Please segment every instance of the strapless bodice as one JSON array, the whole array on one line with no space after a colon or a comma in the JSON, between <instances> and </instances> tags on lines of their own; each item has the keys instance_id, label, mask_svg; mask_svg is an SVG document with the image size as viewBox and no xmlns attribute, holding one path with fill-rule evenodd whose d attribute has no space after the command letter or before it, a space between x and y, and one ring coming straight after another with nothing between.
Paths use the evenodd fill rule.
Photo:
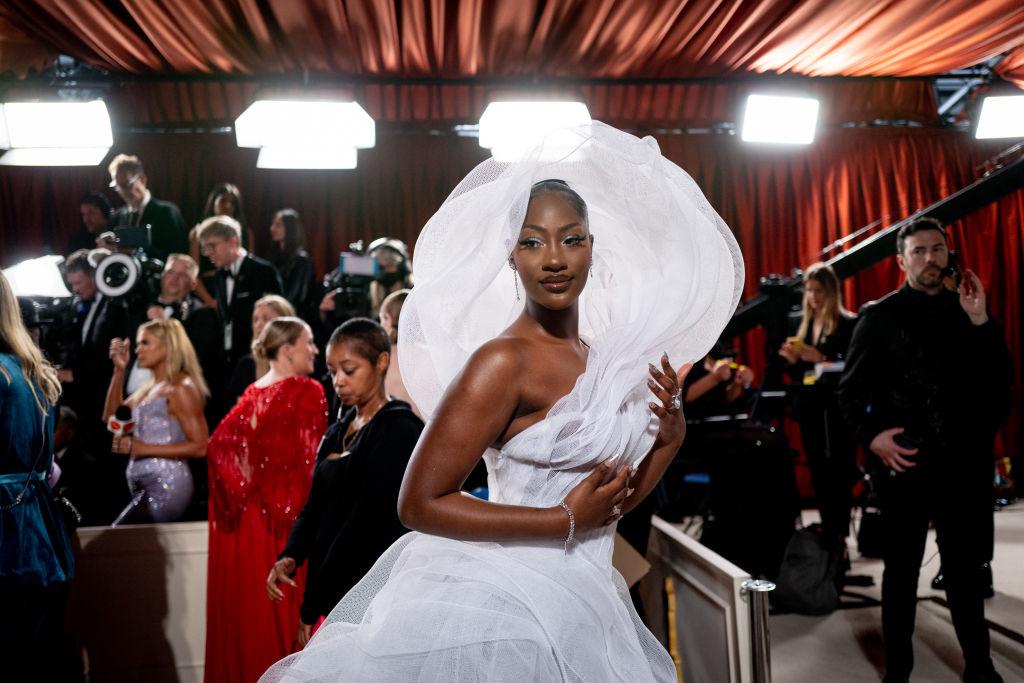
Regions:
<instances>
[{"instance_id":1,"label":"strapless bodice","mask_svg":"<svg viewBox=\"0 0 1024 683\"><path fill-rule=\"evenodd\" d=\"M152 398L148 398L136 406L132 411L135 424L135 437L146 443L163 445L180 443L187 440L178 420L170 415L167 396L157 396Z\"/></svg>"}]
</instances>

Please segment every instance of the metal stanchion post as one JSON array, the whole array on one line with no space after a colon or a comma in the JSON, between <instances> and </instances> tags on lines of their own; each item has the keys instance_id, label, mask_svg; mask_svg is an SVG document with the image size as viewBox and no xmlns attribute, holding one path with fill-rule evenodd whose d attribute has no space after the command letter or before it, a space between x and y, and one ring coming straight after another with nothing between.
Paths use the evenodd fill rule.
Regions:
<instances>
[{"instance_id":1,"label":"metal stanchion post","mask_svg":"<svg viewBox=\"0 0 1024 683\"><path fill-rule=\"evenodd\" d=\"M742 582L741 588L747 594L749 601L751 632L751 652L754 683L771 683L770 640L768 622L768 593L776 588L775 584L766 580L753 579Z\"/></svg>"}]
</instances>

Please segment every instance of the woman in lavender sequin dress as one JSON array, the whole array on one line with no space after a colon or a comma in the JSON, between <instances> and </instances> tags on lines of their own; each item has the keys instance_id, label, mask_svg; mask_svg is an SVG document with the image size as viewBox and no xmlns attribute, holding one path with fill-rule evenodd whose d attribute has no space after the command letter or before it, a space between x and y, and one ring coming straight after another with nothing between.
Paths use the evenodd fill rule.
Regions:
<instances>
[{"instance_id":1,"label":"woman in lavender sequin dress","mask_svg":"<svg viewBox=\"0 0 1024 683\"><path fill-rule=\"evenodd\" d=\"M133 498L112 525L176 521L183 514L192 497L193 481L186 459L204 455L209 434L203 413L204 402L209 393L193 348L180 322L171 319L150 321L139 327L136 340L136 353L139 365L152 371L152 379L125 400L123 396L124 374L129 362L129 340L116 338L111 341L110 353L115 369L107 394L104 415L104 421L121 405L130 406L135 424L134 435L114 438L112 451L130 456L126 477Z\"/></svg>"}]
</instances>

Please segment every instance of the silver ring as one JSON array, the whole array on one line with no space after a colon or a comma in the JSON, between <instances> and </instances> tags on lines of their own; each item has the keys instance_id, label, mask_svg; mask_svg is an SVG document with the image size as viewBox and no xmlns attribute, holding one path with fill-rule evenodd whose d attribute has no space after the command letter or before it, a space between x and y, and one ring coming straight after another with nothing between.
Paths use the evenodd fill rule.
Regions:
<instances>
[{"instance_id":1,"label":"silver ring","mask_svg":"<svg viewBox=\"0 0 1024 683\"><path fill-rule=\"evenodd\" d=\"M611 511L612 516L615 517L621 517L621 507L618 505L614 505Z\"/></svg>"},{"instance_id":2,"label":"silver ring","mask_svg":"<svg viewBox=\"0 0 1024 683\"><path fill-rule=\"evenodd\" d=\"M673 395L671 403L671 407L676 410L680 409L682 404L682 388L681 388Z\"/></svg>"}]
</instances>

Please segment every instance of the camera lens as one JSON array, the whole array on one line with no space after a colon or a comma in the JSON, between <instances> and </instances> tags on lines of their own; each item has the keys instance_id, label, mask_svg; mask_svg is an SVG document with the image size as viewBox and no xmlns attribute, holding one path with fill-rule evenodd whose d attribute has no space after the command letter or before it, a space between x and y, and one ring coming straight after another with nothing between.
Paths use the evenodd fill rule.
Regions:
<instances>
[{"instance_id":1,"label":"camera lens","mask_svg":"<svg viewBox=\"0 0 1024 683\"><path fill-rule=\"evenodd\" d=\"M116 263L105 269L103 276L103 280L106 285L111 288L120 288L129 279L129 273L127 268L122 263Z\"/></svg>"}]
</instances>

